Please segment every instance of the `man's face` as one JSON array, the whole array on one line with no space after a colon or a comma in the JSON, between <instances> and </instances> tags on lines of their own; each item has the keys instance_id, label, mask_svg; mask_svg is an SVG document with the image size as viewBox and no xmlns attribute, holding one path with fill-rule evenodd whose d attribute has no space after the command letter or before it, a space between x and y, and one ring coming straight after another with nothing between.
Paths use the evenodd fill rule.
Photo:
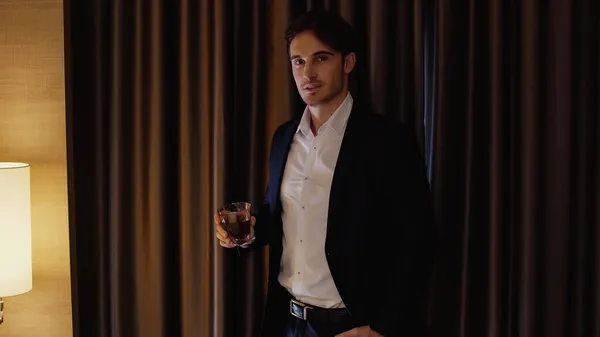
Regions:
<instances>
[{"instance_id":1,"label":"man's face","mask_svg":"<svg viewBox=\"0 0 600 337\"><path fill-rule=\"evenodd\" d=\"M302 32L295 36L290 45L289 52L295 82L299 92L305 103L309 105L317 105L326 103L337 96L344 89L344 85L347 80L347 74L352 70L353 64L349 67L340 53L333 50L329 47L321 42L312 32Z\"/></svg>"}]
</instances>

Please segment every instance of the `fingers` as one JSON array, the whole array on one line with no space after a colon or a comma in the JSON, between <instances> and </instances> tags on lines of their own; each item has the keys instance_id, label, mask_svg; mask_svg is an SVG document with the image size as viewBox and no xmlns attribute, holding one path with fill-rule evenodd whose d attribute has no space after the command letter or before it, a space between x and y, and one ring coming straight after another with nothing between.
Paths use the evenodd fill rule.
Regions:
<instances>
[{"instance_id":1,"label":"fingers","mask_svg":"<svg viewBox=\"0 0 600 337\"><path fill-rule=\"evenodd\" d=\"M235 246L234 244L230 242L228 243L221 241L219 241L220 246L224 247L225 248L234 248Z\"/></svg>"},{"instance_id":2,"label":"fingers","mask_svg":"<svg viewBox=\"0 0 600 337\"><path fill-rule=\"evenodd\" d=\"M254 226L256 222L256 218L253 216L251 216L251 226Z\"/></svg>"},{"instance_id":3,"label":"fingers","mask_svg":"<svg viewBox=\"0 0 600 337\"><path fill-rule=\"evenodd\" d=\"M337 335L334 337L350 337L355 336L355 333L354 333L356 329L352 329L352 330L347 331Z\"/></svg>"},{"instance_id":4,"label":"fingers","mask_svg":"<svg viewBox=\"0 0 600 337\"><path fill-rule=\"evenodd\" d=\"M218 240L228 244L231 243L231 239L229 238L227 233L224 234L220 231L216 231L216 236Z\"/></svg>"},{"instance_id":5,"label":"fingers","mask_svg":"<svg viewBox=\"0 0 600 337\"><path fill-rule=\"evenodd\" d=\"M215 215L214 218L215 226L215 230L216 228L215 234L220 243L221 246L228 248L234 247L234 246L227 232L223 227L220 222L218 215Z\"/></svg>"},{"instance_id":6,"label":"fingers","mask_svg":"<svg viewBox=\"0 0 600 337\"><path fill-rule=\"evenodd\" d=\"M226 238L228 237L228 233L227 232L223 227L221 224L216 224L216 227L215 225L217 235L221 235L221 237Z\"/></svg>"},{"instance_id":7,"label":"fingers","mask_svg":"<svg viewBox=\"0 0 600 337\"><path fill-rule=\"evenodd\" d=\"M352 329L341 334L336 335L336 337L369 337L373 335L369 334L372 332L369 326L363 326L361 327ZM378 335L374 335L372 336L376 336Z\"/></svg>"},{"instance_id":8,"label":"fingers","mask_svg":"<svg viewBox=\"0 0 600 337\"><path fill-rule=\"evenodd\" d=\"M215 215L214 220L215 226L217 233L222 233L220 234L227 238L228 234L223 227L219 218L218 215Z\"/></svg>"},{"instance_id":9,"label":"fingers","mask_svg":"<svg viewBox=\"0 0 600 337\"><path fill-rule=\"evenodd\" d=\"M233 247L235 246L231 240L228 236L224 236L218 232L217 232L216 236L219 241L220 245L224 247Z\"/></svg>"}]
</instances>

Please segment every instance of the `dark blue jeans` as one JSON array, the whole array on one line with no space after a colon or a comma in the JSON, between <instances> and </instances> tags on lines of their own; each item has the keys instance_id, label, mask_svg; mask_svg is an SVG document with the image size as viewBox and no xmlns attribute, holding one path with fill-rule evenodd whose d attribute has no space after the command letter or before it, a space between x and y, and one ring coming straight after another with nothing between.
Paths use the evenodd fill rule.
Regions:
<instances>
[{"instance_id":1,"label":"dark blue jeans","mask_svg":"<svg viewBox=\"0 0 600 337\"><path fill-rule=\"evenodd\" d=\"M310 322L299 319L290 314L284 336L287 337L332 337L336 335L355 328L355 326L351 321L321 322Z\"/></svg>"}]
</instances>

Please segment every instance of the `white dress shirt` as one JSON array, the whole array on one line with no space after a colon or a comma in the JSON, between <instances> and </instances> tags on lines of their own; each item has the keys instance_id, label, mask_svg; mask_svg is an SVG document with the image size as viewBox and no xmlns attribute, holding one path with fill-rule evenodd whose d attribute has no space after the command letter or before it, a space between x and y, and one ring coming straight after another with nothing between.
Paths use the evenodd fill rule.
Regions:
<instances>
[{"instance_id":1,"label":"white dress shirt","mask_svg":"<svg viewBox=\"0 0 600 337\"><path fill-rule=\"evenodd\" d=\"M349 93L343 102L323 125L319 129L316 137L311 130L311 117L308 106L305 110L293 139L287 160L281 186L281 192L283 231L283 251L280 268L279 281L296 299L308 304L326 308L340 308L344 305L332 278L325 254L325 245L329 199L333 175L346 126L352 108L353 100Z\"/></svg>"}]
</instances>

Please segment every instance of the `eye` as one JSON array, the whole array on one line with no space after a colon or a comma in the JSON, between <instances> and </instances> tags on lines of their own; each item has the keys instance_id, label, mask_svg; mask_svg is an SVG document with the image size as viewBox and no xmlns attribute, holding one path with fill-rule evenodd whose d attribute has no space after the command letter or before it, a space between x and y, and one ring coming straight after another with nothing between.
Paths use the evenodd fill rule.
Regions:
<instances>
[{"instance_id":1,"label":"eye","mask_svg":"<svg viewBox=\"0 0 600 337\"><path fill-rule=\"evenodd\" d=\"M304 60L297 58L299 59L296 59L292 60L292 64L296 66L304 64Z\"/></svg>"},{"instance_id":2,"label":"eye","mask_svg":"<svg viewBox=\"0 0 600 337\"><path fill-rule=\"evenodd\" d=\"M317 62L322 62L327 60L328 58L328 57L324 55L319 55L321 56L317 56L316 59Z\"/></svg>"}]
</instances>

